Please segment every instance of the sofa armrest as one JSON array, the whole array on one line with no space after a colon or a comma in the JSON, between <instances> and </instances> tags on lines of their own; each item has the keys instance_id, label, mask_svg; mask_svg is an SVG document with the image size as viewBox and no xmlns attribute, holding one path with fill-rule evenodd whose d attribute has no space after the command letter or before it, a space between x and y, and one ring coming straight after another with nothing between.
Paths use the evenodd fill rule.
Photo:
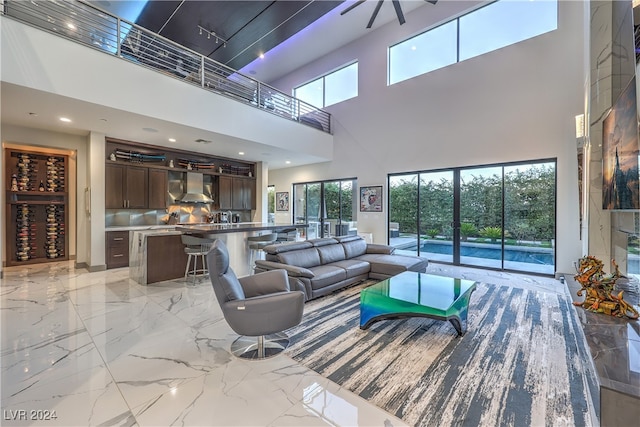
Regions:
<instances>
[{"instance_id":1,"label":"sofa armrest","mask_svg":"<svg viewBox=\"0 0 640 427\"><path fill-rule=\"evenodd\" d=\"M288 276L295 277L302 277L311 278L315 277L313 272L305 268L292 265L286 264L270 261L260 260L255 261L257 267L269 271L269 270L282 269L286 270Z\"/></svg>"},{"instance_id":2,"label":"sofa armrest","mask_svg":"<svg viewBox=\"0 0 640 427\"><path fill-rule=\"evenodd\" d=\"M367 244L366 254L393 254L395 250L395 248L391 246L387 245L377 244Z\"/></svg>"}]
</instances>

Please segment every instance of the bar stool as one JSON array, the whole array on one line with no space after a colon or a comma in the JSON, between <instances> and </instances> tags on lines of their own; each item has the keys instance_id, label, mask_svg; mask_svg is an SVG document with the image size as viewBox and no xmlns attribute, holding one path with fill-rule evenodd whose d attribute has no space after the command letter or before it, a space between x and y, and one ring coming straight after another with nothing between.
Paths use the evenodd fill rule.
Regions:
<instances>
[{"instance_id":1,"label":"bar stool","mask_svg":"<svg viewBox=\"0 0 640 427\"><path fill-rule=\"evenodd\" d=\"M277 240L277 233L268 233L263 235L247 237L248 247L250 251L249 268L250 274L254 274L254 268L255 260L259 258L261 253L263 252L263 248L276 242Z\"/></svg>"},{"instance_id":2,"label":"bar stool","mask_svg":"<svg viewBox=\"0 0 640 427\"><path fill-rule=\"evenodd\" d=\"M197 277L208 277L208 269L206 263L206 255L211 248L214 241L214 239L202 238L186 234L181 234L181 242L185 245L184 250L188 257L188 258L185 270L185 281L192 277L192 283L195 284ZM198 268L198 259L201 259L201 268Z\"/></svg>"},{"instance_id":3,"label":"bar stool","mask_svg":"<svg viewBox=\"0 0 640 427\"><path fill-rule=\"evenodd\" d=\"M295 228L284 228L286 229L279 230L277 233L277 242L280 242L295 241L297 229Z\"/></svg>"}]
</instances>

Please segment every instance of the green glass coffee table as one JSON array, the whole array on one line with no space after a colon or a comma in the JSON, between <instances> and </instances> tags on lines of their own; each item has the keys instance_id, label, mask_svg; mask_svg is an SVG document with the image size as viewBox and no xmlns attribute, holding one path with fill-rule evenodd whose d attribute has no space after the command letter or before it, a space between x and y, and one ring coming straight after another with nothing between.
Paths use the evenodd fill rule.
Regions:
<instances>
[{"instance_id":1,"label":"green glass coffee table","mask_svg":"<svg viewBox=\"0 0 640 427\"><path fill-rule=\"evenodd\" d=\"M448 321L454 326L459 336L463 335L467 328L467 316L470 297L476 286L477 282L455 278L444 277L408 271L382 281L364 289L360 294L360 329L368 329L370 325L377 321L410 317L425 317L439 320Z\"/></svg>"}]
</instances>

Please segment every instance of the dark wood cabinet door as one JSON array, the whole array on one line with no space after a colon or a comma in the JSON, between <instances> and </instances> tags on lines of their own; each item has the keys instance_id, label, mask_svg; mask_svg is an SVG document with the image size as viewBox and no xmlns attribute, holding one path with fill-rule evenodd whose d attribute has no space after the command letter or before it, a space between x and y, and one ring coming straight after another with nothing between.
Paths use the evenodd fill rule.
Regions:
<instances>
[{"instance_id":1,"label":"dark wood cabinet door","mask_svg":"<svg viewBox=\"0 0 640 427\"><path fill-rule=\"evenodd\" d=\"M245 210L245 192L244 181L243 179L233 178L232 187L232 210Z\"/></svg>"},{"instance_id":2,"label":"dark wood cabinet door","mask_svg":"<svg viewBox=\"0 0 640 427\"><path fill-rule=\"evenodd\" d=\"M242 178L233 178L233 210L251 210L256 209L255 192L255 180Z\"/></svg>"},{"instance_id":3,"label":"dark wood cabinet door","mask_svg":"<svg viewBox=\"0 0 640 427\"><path fill-rule=\"evenodd\" d=\"M233 181L231 177L223 176L218 176L218 201L220 210L226 210L233 209L232 200L233 184L232 186Z\"/></svg>"},{"instance_id":4,"label":"dark wood cabinet door","mask_svg":"<svg viewBox=\"0 0 640 427\"><path fill-rule=\"evenodd\" d=\"M128 166L126 176L126 192L127 208L147 208L148 202L148 169L144 167L134 166Z\"/></svg>"},{"instance_id":5,"label":"dark wood cabinet door","mask_svg":"<svg viewBox=\"0 0 640 427\"><path fill-rule=\"evenodd\" d=\"M126 172L126 168L124 165L112 164L107 164L105 167L105 208L111 209L125 208L124 183Z\"/></svg>"},{"instance_id":6,"label":"dark wood cabinet door","mask_svg":"<svg viewBox=\"0 0 640 427\"><path fill-rule=\"evenodd\" d=\"M148 208L153 209L165 209L167 206L167 197L168 191L167 187L168 181L168 174L166 170L149 169L148 176L149 181L148 190Z\"/></svg>"},{"instance_id":7,"label":"dark wood cabinet door","mask_svg":"<svg viewBox=\"0 0 640 427\"><path fill-rule=\"evenodd\" d=\"M256 210L256 181L252 179L248 179L250 180L245 180L245 193L246 209L251 210Z\"/></svg>"}]
</instances>

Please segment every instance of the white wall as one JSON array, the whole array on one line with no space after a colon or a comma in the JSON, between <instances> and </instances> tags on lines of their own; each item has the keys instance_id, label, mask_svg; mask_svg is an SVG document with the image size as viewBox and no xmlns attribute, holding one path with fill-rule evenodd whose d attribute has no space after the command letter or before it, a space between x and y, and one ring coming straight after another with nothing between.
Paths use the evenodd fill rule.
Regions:
<instances>
[{"instance_id":1,"label":"white wall","mask_svg":"<svg viewBox=\"0 0 640 427\"><path fill-rule=\"evenodd\" d=\"M359 97L326 108L334 117L334 161L310 166L270 171L270 184L275 185L277 191L291 191L291 183L357 176L359 185L385 185L388 173L515 161L557 158L557 271L574 272L573 261L581 256L575 127L574 116L584 111L584 15L582 2L562 1L559 7L559 30L390 86L386 85L387 47L475 4L466 2L439 2L436 8L420 8L407 15L407 23L401 26L393 22L271 84L286 92L302 83L355 59L359 61ZM374 232L374 242L386 242L386 212L379 214L358 214L358 230Z\"/></svg>"}]
</instances>

